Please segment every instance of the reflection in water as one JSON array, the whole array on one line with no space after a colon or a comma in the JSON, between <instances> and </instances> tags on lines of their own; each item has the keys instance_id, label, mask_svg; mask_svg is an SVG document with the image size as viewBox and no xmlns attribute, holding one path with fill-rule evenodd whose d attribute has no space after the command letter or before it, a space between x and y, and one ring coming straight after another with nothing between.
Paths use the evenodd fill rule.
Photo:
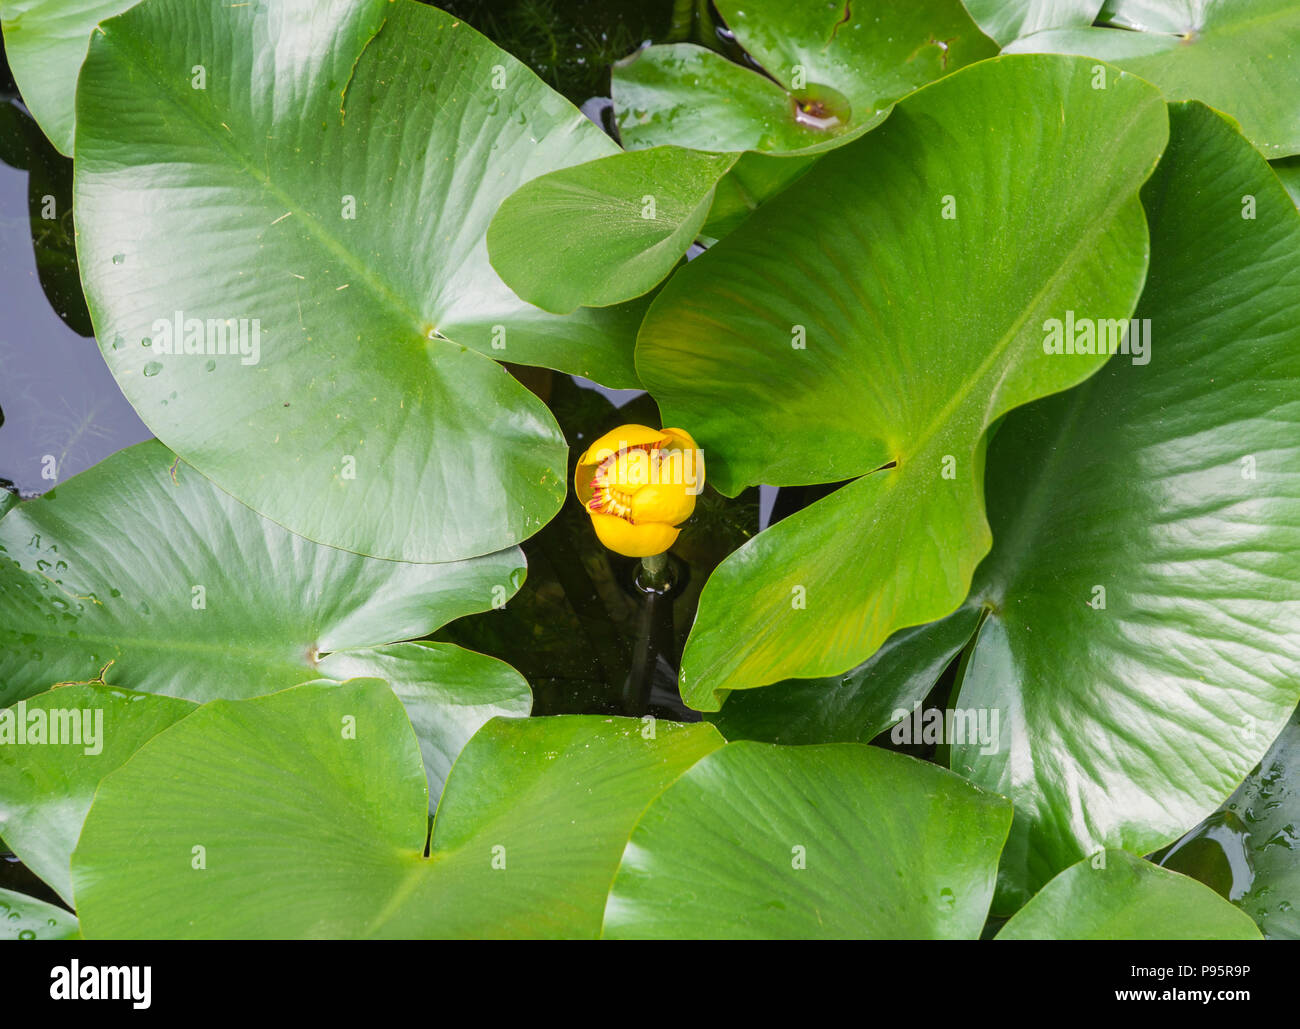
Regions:
<instances>
[{"instance_id":1,"label":"reflection in water","mask_svg":"<svg viewBox=\"0 0 1300 1029\"><path fill-rule=\"evenodd\" d=\"M0 82L0 239L0 485L26 497L39 494L124 447L148 438L150 434L118 389L93 340L79 281L72 230L71 162L54 151L13 94L11 82Z\"/></svg>"},{"instance_id":2,"label":"reflection in water","mask_svg":"<svg viewBox=\"0 0 1300 1029\"><path fill-rule=\"evenodd\" d=\"M1261 762L1221 808L1171 846L1151 857L1158 863L1202 881L1249 913L1269 939L1300 939L1300 711L1298 707Z\"/></svg>"},{"instance_id":3,"label":"reflection in water","mask_svg":"<svg viewBox=\"0 0 1300 1029\"><path fill-rule=\"evenodd\" d=\"M1241 900L1254 884L1255 873L1249 849L1250 830L1232 810L1223 810L1215 813L1170 847L1158 863L1165 867L1191 876L1208 885L1225 898L1235 902Z\"/></svg>"}]
</instances>

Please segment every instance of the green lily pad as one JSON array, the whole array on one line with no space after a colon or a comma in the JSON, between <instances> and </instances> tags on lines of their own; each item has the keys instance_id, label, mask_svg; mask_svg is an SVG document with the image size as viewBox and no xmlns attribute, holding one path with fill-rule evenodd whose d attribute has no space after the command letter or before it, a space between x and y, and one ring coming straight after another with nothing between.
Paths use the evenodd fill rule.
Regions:
<instances>
[{"instance_id":1,"label":"green lily pad","mask_svg":"<svg viewBox=\"0 0 1300 1029\"><path fill-rule=\"evenodd\" d=\"M488 242L494 268L519 296L547 310L566 313L580 306L604 306L644 296L666 278L696 240L709 244L728 234L756 209L795 182L815 163L816 157L742 153L707 153L671 145L621 153L544 175L525 184L502 205L488 230ZM538 239L549 240L552 250L549 261L537 261Z\"/></svg>"},{"instance_id":2,"label":"green lily pad","mask_svg":"<svg viewBox=\"0 0 1300 1029\"><path fill-rule=\"evenodd\" d=\"M716 7L737 41L761 70L736 64L714 51L687 42L647 47L614 66L611 85L621 139L630 150L668 144L708 151L814 152L840 146L875 127L887 117L896 99L967 64L995 55L996 47L978 30L958 0L916 0L907 4L877 5L868 12L834 0L795 5L777 0L717 0Z\"/></svg>"},{"instance_id":3,"label":"green lily pad","mask_svg":"<svg viewBox=\"0 0 1300 1029\"><path fill-rule=\"evenodd\" d=\"M977 627L981 609L965 605L943 620L897 631L867 661L843 675L816 679L793 679L759 690L740 691L730 695L720 711L706 716L728 740L753 740L789 745L837 742L868 742L900 720L899 711L909 711L924 700L950 662L967 646Z\"/></svg>"},{"instance_id":4,"label":"green lily pad","mask_svg":"<svg viewBox=\"0 0 1300 1029\"><path fill-rule=\"evenodd\" d=\"M1058 872L1106 847L1147 854L1178 838L1223 802L1261 759L1300 699L1300 412L1292 402L1300 372L1300 216L1264 160L1226 120L1198 103L1171 107L1171 144L1143 195L1151 227L1151 268L1135 317L1149 321L1147 364L1119 355L1085 385L1008 416L990 449L986 485L995 546L976 576L970 601L990 609L967 660L956 706L1000 711L1002 744L994 754L968 744L953 745L952 769L1013 799L1018 813L1004 857L998 907L1012 911Z\"/></svg>"},{"instance_id":5,"label":"green lily pad","mask_svg":"<svg viewBox=\"0 0 1300 1029\"><path fill-rule=\"evenodd\" d=\"M69 862L97 786L106 775L121 765L154 735L193 711L195 704L174 698L148 695L104 686L74 685L42 693L0 713L0 801L0 836L25 865L71 905L73 900Z\"/></svg>"},{"instance_id":6,"label":"green lily pad","mask_svg":"<svg viewBox=\"0 0 1300 1029\"><path fill-rule=\"evenodd\" d=\"M390 2L387 22L367 45L365 24L311 0L196 6L189 0L149 0L98 27L78 86L78 136L74 186L81 274L102 353L127 398L154 434L220 487L295 533L329 545L387 559L447 561L494 552L534 533L557 511L565 495L565 442L545 405L492 359L553 366L614 386L637 385L630 352L643 304L553 316L518 300L489 265L484 234L501 201L538 174L619 152L614 142L521 64L452 16L411 0Z\"/></svg>"},{"instance_id":7,"label":"green lily pad","mask_svg":"<svg viewBox=\"0 0 1300 1029\"><path fill-rule=\"evenodd\" d=\"M785 156L746 151L719 182L701 235L713 241L723 238L741 224L753 211L791 186L816 163L817 156Z\"/></svg>"},{"instance_id":8,"label":"green lily pad","mask_svg":"<svg viewBox=\"0 0 1300 1029\"><path fill-rule=\"evenodd\" d=\"M68 940L81 939L76 917L61 907L6 889L0 889L0 939L15 940Z\"/></svg>"},{"instance_id":9,"label":"green lily pad","mask_svg":"<svg viewBox=\"0 0 1300 1029\"><path fill-rule=\"evenodd\" d=\"M522 720L493 720L465 749L454 768L432 831L429 908L410 905L393 922L398 935L424 933L434 912L439 934L461 937L593 937L598 935L608 889L638 818L652 800L696 762L725 743L712 726L649 719L566 715ZM492 856L498 846L507 861L504 869L493 868Z\"/></svg>"},{"instance_id":10,"label":"green lily pad","mask_svg":"<svg viewBox=\"0 0 1300 1029\"><path fill-rule=\"evenodd\" d=\"M711 154L674 147L658 147L622 153L544 175L523 185L502 204L488 229L487 242L493 266L518 296L546 310L564 314L581 306L602 307L642 296L664 279L694 240L710 211L717 182L736 163L737 154ZM539 260L539 244L546 240L547 260Z\"/></svg>"},{"instance_id":11,"label":"green lily pad","mask_svg":"<svg viewBox=\"0 0 1300 1029\"><path fill-rule=\"evenodd\" d=\"M318 677L320 655L363 650L427 634L453 618L504 603L523 581L523 558L518 548L463 562L415 564L378 560L314 544L255 514L180 461L155 440L120 452L35 500L14 506L0 521L0 705L41 693L57 682L102 680L136 690L198 700L252 696Z\"/></svg>"},{"instance_id":12,"label":"green lily pad","mask_svg":"<svg viewBox=\"0 0 1300 1029\"><path fill-rule=\"evenodd\" d=\"M1010 823L1010 804L931 764L856 743L789 748L740 741L703 758L650 806L636 827L613 884L605 913L604 936L615 938L978 938L994 889L997 857Z\"/></svg>"},{"instance_id":13,"label":"green lily pad","mask_svg":"<svg viewBox=\"0 0 1300 1029\"><path fill-rule=\"evenodd\" d=\"M196 708L192 702L98 685L76 684L43 693L0 713L0 743L15 743L4 736L6 718L27 745L0 745L0 835L17 856L67 902L73 904L69 862L98 784L152 737ZM431 813L442 791L449 770L467 741L493 716L527 717L532 697L524 678L503 662L450 645L416 642L335 654L321 660L321 674L340 680L365 676L383 677L405 707L418 738L429 787ZM27 722L40 723L44 746L36 746Z\"/></svg>"},{"instance_id":14,"label":"green lily pad","mask_svg":"<svg viewBox=\"0 0 1300 1029\"><path fill-rule=\"evenodd\" d=\"M1005 52L1047 52L1085 55L1111 62L1156 84L1170 101L1197 99L1238 119L1246 136L1269 158L1300 153L1300 97L1294 87L1300 55L1300 3L1295 0L1207 0L1193 4L1183 0L1110 0L1102 14L1114 26L1060 29L1037 33L1010 43Z\"/></svg>"},{"instance_id":15,"label":"green lily pad","mask_svg":"<svg viewBox=\"0 0 1300 1029\"><path fill-rule=\"evenodd\" d=\"M1044 30L1090 26L1097 17L1103 6L1103 0L963 0L965 7L982 31L1000 44L1005 45L1021 37Z\"/></svg>"},{"instance_id":16,"label":"green lily pad","mask_svg":"<svg viewBox=\"0 0 1300 1029\"><path fill-rule=\"evenodd\" d=\"M128 9L139 0L0 0L0 29L3 33L5 55L26 106L45 134L62 154L72 156L75 128L75 92L78 75L89 45L92 30L98 22ZM387 0L369 0L355 14L362 20L369 20L378 28L375 15L385 7Z\"/></svg>"},{"instance_id":17,"label":"green lily pad","mask_svg":"<svg viewBox=\"0 0 1300 1029\"><path fill-rule=\"evenodd\" d=\"M667 424L686 425L708 455L710 481L727 495L755 483L794 485L862 477L760 534L721 564L705 588L682 666L682 695L692 707L716 711L723 693L789 679L840 675L867 659L895 630L945 617L964 600L972 572L991 544L982 504L984 431L1007 409L1086 379L1108 356L1045 354L1041 323L1074 309L1092 318L1128 318L1146 273L1147 231L1137 192L1163 150L1168 126L1164 106L1153 87L1117 70L1107 91L1092 90L1088 61L1045 56L998 58L964 69L912 95L871 135L826 155L791 189L757 210L740 228L674 275L652 305L638 339L637 365Z\"/></svg>"},{"instance_id":18,"label":"green lily pad","mask_svg":"<svg viewBox=\"0 0 1300 1029\"><path fill-rule=\"evenodd\" d=\"M1110 849L1095 860L1082 860L1061 872L1003 926L996 938L1000 940L1241 940L1260 939L1259 931L1249 917L1196 880L1161 868L1125 852Z\"/></svg>"},{"instance_id":19,"label":"green lily pad","mask_svg":"<svg viewBox=\"0 0 1300 1029\"><path fill-rule=\"evenodd\" d=\"M523 676L503 661L449 644L418 641L329 654L318 663L319 674L338 680L373 677L384 679L403 703L417 735L428 779L431 812L436 806L450 770L466 743L485 723L495 717L528 717L532 706L532 693Z\"/></svg>"},{"instance_id":20,"label":"green lily pad","mask_svg":"<svg viewBox=\"0 0 1300 1029\"><path fill-rule=\"evenodd\" d=\"M357 679L341 684L309 684L251 700L209 703L155 738L101 784L72 860L74 887L84 933L91 938L279 938L596 936L606 893L636 819L654 796L722 741L710 726L579 716L492 720L465 747L449 777L430 840L426 781L415 736L400 701L378 680Z\"/></svg>"}]
</instances>

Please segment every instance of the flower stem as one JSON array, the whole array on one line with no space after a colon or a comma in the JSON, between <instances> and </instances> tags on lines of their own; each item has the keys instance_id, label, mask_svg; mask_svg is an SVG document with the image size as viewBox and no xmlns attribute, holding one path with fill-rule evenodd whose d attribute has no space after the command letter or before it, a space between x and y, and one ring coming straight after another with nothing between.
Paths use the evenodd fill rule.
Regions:
<instances>
[{"instance_id":1,"label":"flower stem","mask_svg":"<svg viewBox=\"0 0 1300 1029\"><path fill-rule=\"evenodd\" d=\"M635 594L639 597L634 651L631 666L623 687L623 714L639 717L649 712L653 696L674 694L676 690L677 658L675 651L673 608L675 599L672 593L675 577L671 559L665 553L642 558L636 569L634 580Z\"/></svg>"},{"instance_id":2,"label":"flower stem","mask_svg":"<svg viewBox=\"0 0 1300 1029\"><path fill-rule=\"evenodd\" d=\"M666 552L660 554L643 557L641 561L641 573L638 577L639 582L644 586L659 591L670 585L669 580L668 556Z\"/></svg>"}]
</instances>

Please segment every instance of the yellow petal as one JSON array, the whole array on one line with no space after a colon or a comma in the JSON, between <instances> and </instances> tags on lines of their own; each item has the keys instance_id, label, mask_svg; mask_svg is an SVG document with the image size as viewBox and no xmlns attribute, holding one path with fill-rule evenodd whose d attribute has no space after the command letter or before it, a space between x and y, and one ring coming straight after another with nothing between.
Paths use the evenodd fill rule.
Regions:
<instances>
[{"instance_id":1,"label":"yellow petal","mask_svg":"<svg viewBox=\"0 0 1300 1029\"><path fill-rule=\"evenodd\" d=\"M647 485L656 477L650 452L644 449L632 449L621 452L607 467L604 481L626 491L631 491Z\"/></svg>"},{"instance_id":2,"label":"yellow petal","mask_svg":"<svg viewBox=\"0 0 1300 1029\"><path fill-rule=\"evenodd\" d=\"M676 526L687 520L693 512L696 498L681 484L665 483L646 486L637 491L632 500L631 518L635 523L653 522Z\"/></svg>"},{"instance_id":3,"label":"yellow petal","mask_svg":"<svg viewBox=\"0 0 1300 1029\"><path fill-rule=\"evenodd\" d=\"M673 439L663 431L636 424L626 424L606 433L594 441L579 460L579 464L597 465L610 456L629 447L635 447L653 443L661 445Z\"/></svg>"},{"instance_id":4,"label":"yellow petal","mask_svg":"<svg viewBox=\"0 0 1300 1029\"><path fill-rule=\"evenodd\" d=\"M678 538L679 530L669 525L658 523L647 523L633 524L615 516L598 513L591 513L592 522L601 543L609 549L628 557L644 557L659 554L668 550Z\"/></svg>"}]
</instances>

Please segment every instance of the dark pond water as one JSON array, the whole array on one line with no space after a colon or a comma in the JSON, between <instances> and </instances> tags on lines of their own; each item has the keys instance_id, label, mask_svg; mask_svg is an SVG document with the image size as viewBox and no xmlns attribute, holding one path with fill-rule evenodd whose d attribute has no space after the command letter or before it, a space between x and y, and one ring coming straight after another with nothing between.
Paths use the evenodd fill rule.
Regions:
<instances>
[{"instance_id":1,"label":"dark pond water","mask_svg":"<svg viewBox=\"0 0 1300 1029\"><path fill-rule=\"evenodd\" d=\"M0 484L27 497L40 493L124 447L148 438L149 433L122 396L93 339L77 273L71 209L71 162L58 154L28 116L17 97L7 65L0 65Z\"/></svg>"}]
</instances>

